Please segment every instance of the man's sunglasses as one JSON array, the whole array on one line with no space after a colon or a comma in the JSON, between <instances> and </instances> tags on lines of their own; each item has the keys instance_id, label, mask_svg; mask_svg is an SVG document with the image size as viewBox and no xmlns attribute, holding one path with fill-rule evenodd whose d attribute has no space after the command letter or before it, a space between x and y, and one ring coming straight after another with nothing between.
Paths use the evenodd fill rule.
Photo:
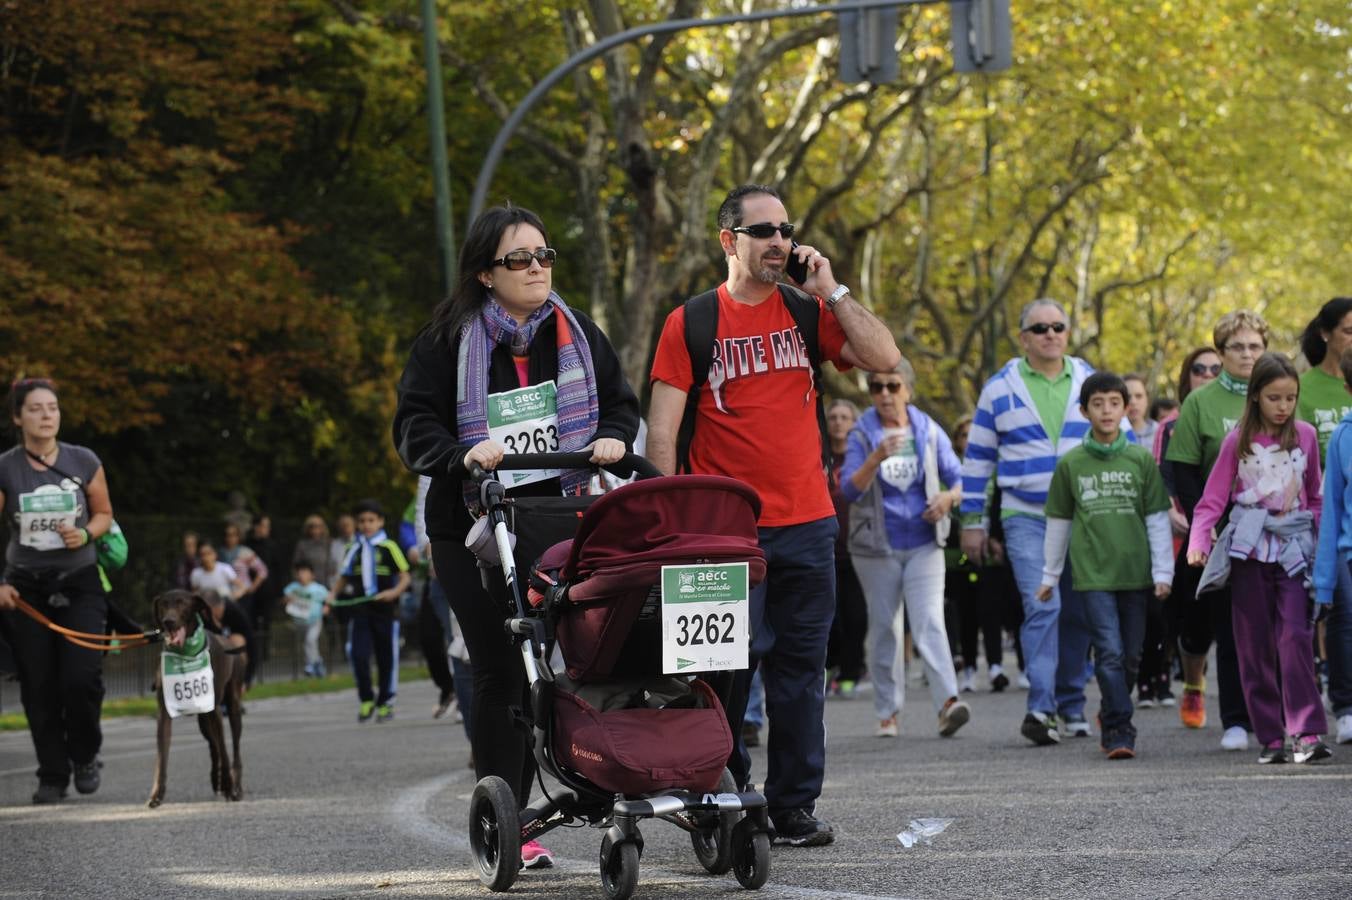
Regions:
<instances>
[{"instance_id":1,"label":"man's sunglasses","mask_svg":"<svg viewBox=\"0 0 1352 900\"><path fill-rule=\"evenodd\" d=\"M1222 364L1214 364L1208 365L1196 362L1191 365L1190 370L1192 375L1201 376L1209 374L1214 377L1218 376L1222 370Z\"/></svg>"},{"instance_id":2,"label":"man's sunglasses","mask_svg":"<svg viewBox=\"0 0 1352 900\"><path fill-rule=\"evenodd\" d=\"M1053 323L1038 323L1025 327L1023 331L1032 333L1039 336L1047 334L1049 331L1060 334L1066 331L1068 326L1063 322L1057 322Z\"/></svg>"},{"instance_id":3,"label":"man's sunglasses","mask_svg":"<svg viewBox=\"0 0 1352 900\"><path fill-rule=\"evenodd\" d=\"M534 251L521 249L513 251L491 262L491 266L504 266L510 270L523 270L529 268L532 260L536 261L544 268L551 268L557 258L557 251L552 248L544 248Z\"/></svg>"},{"instance_id":4,"label":"man's sunglasses","mask_svg":"<svg viewBox=\"0 0 1352 900\"><path fill-rule=\"evenodd\" d=\"M885 390L891 393L895 394L900 392L903 386L903 382L882 382L872 381L868 383L868 389L871 394L880 394Z\"/></svg>"},{"instance_id":5,"label":"man's sunglasses","mask_svg":"<svg viewBox=\"0 0 1352 900\"><path fill-rule=\"evenodd\" d=\"M791 223L783 223L777 226L767 222L746 226L737 226L730 229L733 233L746 234L757 239L769 239L777 232L785 239L790 239L795 232L795 225Z\"/></svg>"}]
</instances>

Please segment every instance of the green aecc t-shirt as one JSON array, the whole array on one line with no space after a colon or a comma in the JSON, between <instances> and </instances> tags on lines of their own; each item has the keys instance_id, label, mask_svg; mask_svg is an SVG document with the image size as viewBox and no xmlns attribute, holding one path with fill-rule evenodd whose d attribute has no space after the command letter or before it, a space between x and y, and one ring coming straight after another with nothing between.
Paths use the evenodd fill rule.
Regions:
<instances>
[{"instance_id":1,"label":"green aecc t-shirt","mask_svg":"<svg viewBox=\"0 0 1352 900\"><path fill-rule=\"evenodd\" d=\"M1166 455L1167 461L1201 466L1203 478L1208 476L1216 460L1224 437L1237 426L1245 408L1246 396L1229 391L1220 379L1215 379L1189 394L1183 404Z\"/></svg>"},{"instance_id":2,"label":"green aecc t-shirt","mask_svg":"<svg viewBox=\"0 0 1352 900\"><path fill-rule=\"evenodd\" d=\"M1047 517L1072 520L1068 553L1075 590L1107 591L1131 590L1152 587L1153 581L1150 551L1145 522L1146 515L1169 510L1170 502L1160 472L1150 452L1140 445L1128 444L1121 451L1103 459L1082 445L1064 455L1054 471L1045 508Z\"/></svg>"},{"instance_id":3,"label":"green aecc t-shirt","mask_svg":"<svg viewBox=\"0 0 1352 900\"><path fill-rule=\"evenodd\" d=\"M1352 395L1345 389L1343 378L1330 375L1316 366L1300 375L1300 392L1297 410L1297 417L1315 427L1318 437L1321 466L1324 462L1328 444L1334 430L1347 412L1352 409Z\"/></svg>"}]
</instances>

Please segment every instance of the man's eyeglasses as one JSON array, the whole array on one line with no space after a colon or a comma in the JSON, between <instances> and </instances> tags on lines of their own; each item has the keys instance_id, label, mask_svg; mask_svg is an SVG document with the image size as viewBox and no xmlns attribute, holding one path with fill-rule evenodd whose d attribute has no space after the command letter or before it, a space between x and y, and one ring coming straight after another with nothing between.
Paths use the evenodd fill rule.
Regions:
<instances>
[{"instance_id":1,"label":"man's eyeglasses","mask_svg":"<svg viewBox=\"0 0 1352 900\"><path fill-rule=\"evenodd\" d=\"M1257 343L1230 343L1225 346L1224 350L1240 354L1247 352L1253 355L1260 355L1264 352L1266 348L1265 344Z\"/></svg>"},{"instance_id":2,"label":"man's eyeglasses","mask_svg":"<svg viewBox=\"0 0 1352 900\"><path fill-rule=\"evenodd\" d=\"M1053 323L1036 323L1021 329L1025 332L1030 332L1039 336L1047 334L1049 331L1060 334L1066 331L1068 326L1065 322L1057 322Z\"/></svg>"},{"instance_id":3,"label":"man's eyeglasses","mask_svg":"<svg viewBox=\"0 0 1352 900\"><path fill-rule=\"evenodd\" d=\"M868 389L871 394L880 394L885 390L894 394L899 393L903 387L903 383L899 381L895 382L886 382L870 381L868 384Z\"/></svg>"},{"instance_id":4,"label":"man's eyeglasses","mask_svg":"<svg viewBox=\"0 0 1352 900\"><path fill-rule=\"evenodd\" d=\"M1191 365L1190 370L1191 374L1197 376L1211 375L1213 377L1219 376L1222 369L1221 364L1214 364L1208 365L1196 362Z\"/></svg>"},{"instance_id":5,"label":"man's eyeglasses","mask_svg":"<svg viewBox=\"0 0 1352 900\"><path fill-rule=\"evenodd\" d=\"M510 270L523 270L529 268L532 260L536 261L544 268L552 268L557 258L557 251L552 248L543 248L533 251L523 249L510 252L499 258L492 261L491 266L504 266Z\"/></svg>"},{"instance_id":6,"label":"man's eyeglasses","mask_svg":"<svg viewBox=\"0 0 1352 900\"><path fill-rule=\"evenodd\" d=\"M766 222L747 226L736 226L730 229L734 233L746 234L757 239L769 239L777 232L785 239L790 239L795 232L795 224L786 222L776 226L770 223Z\"/></svg>"}]
</instances>

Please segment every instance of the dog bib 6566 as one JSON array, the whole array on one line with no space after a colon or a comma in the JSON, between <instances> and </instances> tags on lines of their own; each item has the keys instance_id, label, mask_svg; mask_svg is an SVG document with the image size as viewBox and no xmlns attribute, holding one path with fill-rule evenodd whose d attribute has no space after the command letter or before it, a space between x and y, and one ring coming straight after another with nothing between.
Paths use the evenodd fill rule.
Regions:
<instances>
[{"instance_id":1,"label":"dog bib 6566","mask_svg":"<svg viewBox=\"0 0 1352 900\"><path fill-rule=\"evenodd\" d=\"M210 663L209 648L205 644L200 651L192 655L181 655L170 652L162 652L162 685L166 710L172 719L182 715L212 712L215 708L214 678Z\"/></svg>"},{"instance_id":2,"label":"dog bib 6566","mask_svg":"<svg viewBox=\"0 0 1352 900\"><path fill-rule=\"evenodd\" d=\"M489 438L503 445L507 453L556 453L559 447L556 384L553 380L515 390L492 394L488 398L488 414ZM502 480L508 488L558 477L559 470L503 471Z\"/></svg>"}]
</instances>

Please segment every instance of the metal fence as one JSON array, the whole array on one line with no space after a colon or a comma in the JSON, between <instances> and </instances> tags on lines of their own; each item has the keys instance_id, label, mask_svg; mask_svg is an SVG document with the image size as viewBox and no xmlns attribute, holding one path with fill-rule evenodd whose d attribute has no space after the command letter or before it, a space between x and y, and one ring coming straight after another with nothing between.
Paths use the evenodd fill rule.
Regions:
<instances>
[{"instance_id":1,"label":"metal fence","mask_svg":"<svg viewBox=\"0 0 1352 900\"><path fill-rule=\"evenodd\" d=\"M260 652L254 680L255 684L298 680L304 678L305 661L302 632L293 627L289 620L277 619L270 622L270 627L256 635ZM147 695L152 692L154 678L159 661L158 644L105 654L103 672L106 699ZM345 628L337 622L325 622L320 641L320 650L329 673L342 673L350 670L345 655ZM8 675L0 679L0 713L22 712L18 680ZM400 662L422 662L416 632L406 622L401 628Z\"/></svg>"}]
</instances>

